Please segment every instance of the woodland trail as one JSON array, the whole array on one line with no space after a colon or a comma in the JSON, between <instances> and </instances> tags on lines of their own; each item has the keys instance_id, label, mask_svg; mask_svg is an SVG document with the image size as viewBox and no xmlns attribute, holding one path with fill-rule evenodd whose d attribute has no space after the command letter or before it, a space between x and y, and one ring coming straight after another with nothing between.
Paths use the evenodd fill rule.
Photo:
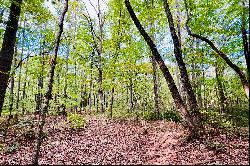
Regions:
<instances>
[{"instance_id":1,"label":"woodland trail","mask_svg":"<svg viewBox=\"0 0 250 166\"><path fill-rule=\"evenodd\" d=\"M57 119L48 117L46 128L48 135L44 141L41 151L42 153L39 159L39 164L186 164L249 164L249 157L248 152L249 148L248 137L230 137L222 134L203 140L198 140L191 142L185 142L186 132L180 125L173 122L156 121L154 122L139 122L127 120L117 121L119 120L109 120L104 118L96 117L90 118L85 128L78 131L73 130L67 127L63 118ZM0 164L31 164L32 155L34 150L34 140L20 140L18 149L14 152L10 154L0 152Z\"/></svg>"}]
</instances>

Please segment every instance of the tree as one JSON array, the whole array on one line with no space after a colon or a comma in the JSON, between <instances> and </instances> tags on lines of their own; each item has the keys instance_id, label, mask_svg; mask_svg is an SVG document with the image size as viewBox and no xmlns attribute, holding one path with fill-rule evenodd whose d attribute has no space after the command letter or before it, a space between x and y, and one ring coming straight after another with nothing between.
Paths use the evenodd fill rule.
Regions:
<instances>
[{"instance_id":1,"label":"tree","mask_svg":"<svg viewBox=\"0 0 250 166\"><path fill-rule=\"evenodd\" d=\"M244 90L247 98L249 98L249 84L244 73L240 68L240 67L233 63L224 52L217 48L213 42L207 38L203 36L193 33L191 31L188 25L188 23L191 18L189 17L189 13L186 0L185 1L185 5L187 18L186 27L188 34L189 35L193 37L197 38L205 42L227 63L228 67L229 66L237 73L240 79ZM244 40L245 42L243 43L246 43L246 41ZM246 57L247 59L247 56Z\"/></svg>"},{"instance_id":2,"label":"tree","mask_svg":"<svg viewBox=\"0 0 250 166\"><path fill-rule=\"evenodd\" d=\"M201 119L196 98L193 90L189 80L185 64L182 57L181 45L175 30L173 19L167 0L163 0L165 11L168 19L169 25L170 30L172 38L174 45L174 51L177 62L177 63L179 67L181 78L182 84L183 82L183 87L187 94L188 98L188 102L190 107L193 114L193 118L195 118L195 123L197 123L199 124Z\"/></svg>"},{"instance_id":3,"label":"tree","mask_svg":"<svg viewBox=\"0 0 250 166\"><path fill-rule=\"evenodd\" d=\"M10 75L11 66L13 58L15 42L16 42L16 35L18 28L18 23L20 15L21 10L22 0L11 0L10 12L6 28L3 41L2 46L0 53L0 117L1 115L3 105L8 82Z\"/></svg>"},{"instance_id":4,"label":"tree","mask_svg":"<svg viewBox=\"0 0 250 166\"><path fill-rule=\"evenodd\" d=\"M51 100L52 96L52 92L54 76L55 66L56 68L56 62L58 54L58 50L60 42L60 40L63 30L63 23L65 15L68 10L68 0L65 0L65 3L64 8L61 14L61 16L59 22L59 30L56 35L56 37L54 49L54 55L52 59L51 60L51 64L48 79L48 83L46 92L45 97L44 105L42 109L41 115L42 119L40 124L39 125L39 130L36 147L34 156L33 160L33 164L38 165L38 161L40 149L43 137L43 128L45 123L46 115L47 111L48 113L49 101Z\"/></svg>"},{"instance_id":5,"label":"tree","mask_svg":"<svg viewBox=\"0 0 250 166\"><path fill-rule=\"evenodd\" d=\"M151 50L153 55L159 66L168 84L169 90L170 90L175 103L176 107L179 111L183 121L183 125L189 129L193 134L197 134L197 131L198 129L196 124L194 124L188 112L186 107L183 102L177 88L175 84L172 76L169 71L168 67L166 66L159 53L156 47L156 46L152 40L146 32L140 23L133 10L130 4L129 0L125 0L125 4L130 15L137 28L140 32L140 33L144 38Z\"/></svg>"}]
</instances>

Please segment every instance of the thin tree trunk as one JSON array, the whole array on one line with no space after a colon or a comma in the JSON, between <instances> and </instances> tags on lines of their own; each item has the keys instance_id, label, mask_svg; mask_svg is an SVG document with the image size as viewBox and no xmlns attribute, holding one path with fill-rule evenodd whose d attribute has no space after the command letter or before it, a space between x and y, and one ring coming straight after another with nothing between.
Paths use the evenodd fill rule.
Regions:
<instances>
[{"instance_id":1,"label":"thin tree trunk","mask_svg":"<svg viewBox=\"0 0 250 166\"><path fill-rule=\"evenodd\" d=\"M98 114L99 110L99 100L98 95L100 94L96 94L96 111Z\"/></svg>"},{"instance_id":2,"label":"thin tree trunk","mask_svg":"<svg viewBox=\"0 0 250 166\"><path fill-rule=\"evenodd\" d=\"M90 70L91 68L90 78L90 82L89 86L90 90L89 95L89 111L91 111L92 103L92 96L93 82L92 77L93 73L92 68L93 70L93 56L91 59ZM95 101L94 102L95 104Z\"/></svg>"},{"instance_id":3,"label":"thin tree trunk","mask_svg":"<svg viewBox=\"0 0 250 166\"><path fill-rule=\"evenodd\" d=\"M45 66L44 62L45 64L44 60L43 45L46 45L43 43L42 45L40 42L40 56L41 60L40 63L42 64L41 71L38 77L38 92L36 102L36 112L40 112L41 111L42 101L42 92L41 92L43 88L43 80L44 64Z\"/></svg>"},{"instance_id":4,"label":"thin tree trunk","mask_svg":"<svg viewBox=\"0 0 250 166\"><path fill-rule=\"evenodd\" d=\"M158 117L160 113L159 110L159 100L158 89L158 85L157 72L156 74L157 68L157 64L155 58L152 54L151 52L151 60L153 72L153 84L154 84L153 88L154 98L154 102L155 106L154 107L154 111L157 113ZM149 22L149 30L151 35L150 36L152 40L154 40L154 36L153 33L154 35L153 27L154 25L152 21L151 15L148 12ZM154 2L155 1L151 0L151 4L149 4L149 8L152 9L154 9Z\"/></svg>"},{"instance_id":5,"label":"thin tree trunk","mask_svg":"<svg viewBox=\"0 0 250 166\"><path fill-rule=\"evenodd\" d=\"M47 111L48 113L49 102L51 98L52 93L53 81L54 74L56 62L58 51L61 35L63 31L63 23L65 15L68 9L68 0L65 0L65 3L63 11L60 18L59 25L59 30L57 34L56 33L56 38L54 50L54 56L51 61L51 67L49 73L47 90L45 96L45 100L43 108L41 114L42 120L40 124L39 125L39 130L35 152L33 160L33 164L36 165L38 165L38 161L40 149L42 143L43 135L43 128L45 123L46 115Z\"/></svg>"},{"instance_id":6,"label":"thin tree trunk","mask_svg":"<svg viewBox=\"0 0 250 166\"><path fill-rule=\"evenodd\" d=\"M99 96L100 110L101 113L104 113L104 104L103 89L102 85L103 77L102 60L102 55L103 43L102 45L103 41L103 25L104 21L102 17L102 14L100 8L100 0L98 0L98 13L99 29L100 32L99 43L98 66L98 74L99 72L98 79L99 88L98 92Z\"/></svg>"},{"instance_id":7,"label":"thin tree trunk","mask_svg":"<svg viewBox=\"0 0 250 166\"><path fill-rule=\"evenodd\" d=\"M189 129L193 134L197 134L197 129L198 129L193 122L182 100L174 81L172 76L169 71L169 70L162 59L157 49L155 44L153 42L140 23L133 10L130 4L129 0L125 0L125 4L129 12L132 19L140 33L142 35L149 46L165 78L173 98L176 106L179 111L180 115L182 119L183 125Z\"/></svg>"},{"instance_id":8,"label":"thin tree trunk","mask_svg":"<svg viewBox=\"0 0 250 166\"><path fill-rule=\"evenodd\" d=\"M62 105L62 110L63 108L62 114L65 115L66 115L66 104L64 104L68 101L66 100L68 97L67 93L67 89L68 85L67 82L68 76L67 78L68 74L68 67L69 53L70 52L69 45L67 47L66 62L65 61L66 65L65 68L64 83L64 88L63 92L64 96L63 94L64 103Z\"/></svg>"},{"instance_id":9,"label":"thin tree trunk","mask_svg":"<svg viewBox=\"0 0 250 166\"><path fill-rule=\"evenodd\" d=\"M165 10L168 20L170 30L172 38L174 45L174 51L178 66L180 71L181 79L183 86L185 92L186 92L188 100L188 104L191 109L192 113L192 116L194 120L194 123L197 123L197 125L200 125L201 119L201 115L199 111L197 101L192 87L189 80L185 64L182 57L182 52L180 43L177 35L175 29L172 15L167 0L163 0Z\"/></svg>"},{"instance_id":10,"label":"thin tree trunk","mask_svg":"<svg viewBox=\"0 0 250 166\"><path fill-rule=\"evenodd\" d=\"M176 0L175 2L176 6L176 10L177 22L177 32L180 45L181 48L181 29L180 22L181 24L180 16L179 1L180 0ZM177 81L176 79L177 86L179 89L180 94L182 94L182 89L181 89L182 87L180 81L180 77L179 72L180 74L178 67L178 65L176 65L176 73Z\"/></svg>"},{"instance_id":11,"label":"thin tree trunk","mask_svg":"<svg viewBox=\"0 0 250 166\"><path fill-rule=\"evenodd\" d=\"M207 38L197 34L192 33L188 26L188 22L190 18L189 17L188 9L187 8L187 4L185 0L185 4L187 17L186 27L188 34L189 35L193 37L197 38L205 42L221 57L228 65L229 66L237 73L240 79L244 90L247 98L249 98L249 84L243 71L229 59L227 55L216 47L212 41L211 41Z\"/></svg>"},{"instance_id":12,"label":"thin tree trunk","mask_svg":"<svg viewBox=\"0 0 250 166\"><path fill-rule=\"evenodd\" d=\"M119 17L118 24L119 28L117 32L117 35L119 39L118 40L116 44L117 44L116 47L113 59L114 59L114 63L116 63L119 53L120 49L121 37L122 39L121 27L122 11L122 6L120 3ZM113 106L114 96L115 76L116 69L116 65L115 64L112 70L114 71L112 78L112 85L111 85L112 87L111 92L110 105L109 109L110 113L110 117L112 118L113 110L112 112Z\"/></svg>"},{"instance_id":13,"label":"thin tree trunk","mask_svg":"<svg viewBox=\"0 0 250 166\"><path fill-rule=\"evenodd\" d=\"M99 97L100 109L100 113L104 113L104 99L103 92L102 83L103 73L101 68L99 68L98 71L99 75L98 76L98 83L99 87L98 92Z\"/></svg>"},{"instance_id":14,"label":"thin tree trunk","mask_svg":"<svg viewBox=\"0 0 250 166\"><path fill-rule=\"evenodd\" d=\"M217 60L215 68L216 79L218 87L219 95L220 104L220 108L221 112L224 112L225 110L225 96L221 80L221 74L218 63L218 60Z\"/></svg>"},{"instance_id":15,"label":"thin tree trunk","mask_svg":"<svg viewBox=\"0 0 250 166\"><path fill-rule=\"evenodd\" d=\"M26 68L25 73L23 85L23 89L22 93L23 91L22 96L22 114L24 115L25 110L24 105L24 100L26 97L26 85L27 79L28 73L27 75L28 69L29 68ZM28 58L27 61L28 63ZM27 64L26 66L28 66ZM32 87L33 89L33 86Z\"/></svg>"},{"instance_id":16,"label":"thin tree trunk","mask_svg":"<svg viewBox=\"0 0 250 166\"><path fill-rule=\"evenodd\" d=\"M200 64L198 77L197 80L198 78L198 83L197 87L198 85L198 90L197 95L198 95L197 99L199 104L199 108L203 108L202 93L202 86L204 83L202 76L203 64L204 60L203 58L203 54L201 58L202 58L201 66ZM203 48L202 51L203 53Z\"/></svg>"},{"instance_id":17,"label":"thin tree trunk","mask_svg":"<svg viewBox=\"0 0 250 166\"><path fill-rule=\"evenodd\" d=\"M58 70L57 77L57 91L55 95L55 108L59 114L60 108L58 97L60 93L60 73Z\"/></svg>"},{"instance_id":18,"label":"thin tree trunk","mask_svg":"<svg viewBox=\"0 0 250 166\"><path fill-rule=\"evenodd\" d=\"M16 108L17 112L18 111L20 99L20 89L21 83L22 69L22 65L20 65L18 78L17 89L17 93ZM22 60L22 55L21 58Z\"/></svg>"},{"instance_id":19,"label":"thin tree trunk","mask_svg":"<svg viewBox=\"0 0 250 166\"><path fill-rule=\"evenodd\" d=\"M205 76L205 72L204 67L202 71L203 83L203 88L204 86L203 91L203 95L204 99L203 97L204 103L204 107L207 111L207 102L206 93L206 89Z\"/></svg>"},{"instance_id":20,"label":"thin tree trunk","mask_svg":"<svg viewBox=\"0 0 250 166\"><path fill-rule=\"evenodd\" d=\"M114 87L113 85L111 92L110 106L109 108L110 110L110 116L112 119L113 110L112 112L113 107L114 93Z\"/></svg>"},{"instance_id":21,"label":"thin tree trunk","mask_svg":"<svg viewBox=\"0 0 250 166\"><path fill-rule=\"evenodd\" d=\"M134 108L134 104L133 99L134 99L133 94L133 84L132 77L131 75L129 79L130 83L129 87L130 99L130 112L132 112Z\"/></svg>"},{"instance_id":22,"label":"thin tree trunk","mask_svg":"<svg viewBox=\"0 0 250 166\"><path fill-rule=\"evenodd\" d=\"M10 117L12 114L13 106L14 100L13 102L14 98L14 84L15 80L14 80L15 78L15 74L14 76L15 71L14 69L11 75L10 86L10 93L9 108L9 113ZM15 46L15 51L14 55L15 55L12 66L12 68L15 68L17 59L17 42Z\"/></svg>"},{"instance_id":23,"label":"thin tree trunk","mask_svg":"<svg viewBox=\"0 0 250 166\"><path fill-rule=\"evenodd\" d=\"M77 64L75 60L74 67L74 85L75 83L74 92L77 97L78 96L77 93L78 86L77 81ZM75 111L79 110L78 109L78 107L75 103L73 106ZM79 97L74 98L75 101L77 102L78 98Z\"/></svg>"},{"instance_id":24,"label":"thin tree trunk","mask_svg":"<svg viewBox=\"0 0 250 166\"><path fill-rule=\"evenodd\" d=\"M18 28L18 23L20 15L21 10L22 0L12 0L11 3L10 9L10 13L4 35L2 46L0 53L0 116L1 116L3 104L4 104L4 100L8 82L10 75L11 66L13 58L14 48L16 40L16 35Z\"/></svg>"},{"instance_id":25,"label":"thin tree trunk","mask_svg":"<svg viewBox=\"0 0 250 166\"><path fill-rule=\"evenodd\" d=\"M20 65L19 72L18 81L17 90L17 94L16 107L17 112L19 108L20 96L20 88L21 84L22 68L22 63ZM23 58L24 49L24 45L25 41L24 43L25 35L25 28L26 26L25 21L24 19L22 34L22 47L21 51L20 60L21 62Z\"/></svg>"},{"instance_id":26,"label":"thin tree trunk","mask_svg":"<svg viewBox=\"0 0 250 166\"><path fill-rule=\"evenodd\" d=\"M242 14L242 22L241 27L242 37L244 52L245 57L247 66L248 74L250 73L250 66L249 51L249 46L247 37L246 24L246 12L247 8L245 7L245 3L246 2L242 1L242 7L243 5L242 11L243 9Z\"/></svg>"}]
</instances>

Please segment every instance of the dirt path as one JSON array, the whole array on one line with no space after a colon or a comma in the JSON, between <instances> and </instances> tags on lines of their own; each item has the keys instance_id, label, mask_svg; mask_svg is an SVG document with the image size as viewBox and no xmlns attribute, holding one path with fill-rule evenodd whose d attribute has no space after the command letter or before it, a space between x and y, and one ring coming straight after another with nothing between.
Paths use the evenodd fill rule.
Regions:
<instances>
[{"instance_id":1,"label":"dirt path","mask_svg":"<svg viewBox=\"0 0 250 166\"><path fill-rule=\"evenodd\" d=\"M62 129L63 120L49 119L47 127L48 136L45 140L41 149L42 153L38 163L43 164L249 164L249 158L248 151L249 147L248 138L229 138L223 135L208 140L198 141L190 143L185 143L185 130L178 124L171 122L165 122L161 121L144 123L131 121L117 121L100 118L91 118L88 123L85 129L78 131L74 131L67 128ZM32 141L21 141L17 150L11 154L0 153L0 164L31 164L32 154L34 150L34 140Z\"/></svg>"}]
</instances>

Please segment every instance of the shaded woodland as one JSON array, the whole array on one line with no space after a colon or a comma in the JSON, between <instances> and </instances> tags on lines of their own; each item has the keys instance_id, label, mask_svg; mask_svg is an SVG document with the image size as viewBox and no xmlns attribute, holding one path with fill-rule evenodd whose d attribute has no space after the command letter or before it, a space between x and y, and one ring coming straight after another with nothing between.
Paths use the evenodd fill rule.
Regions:
<instances>
[{"instance_id":1,"label":"shaded woodland","mask_svg":"<svg viewBox=\"0 0 250 166\"><path fill-rule=\"evenodd\" d=\"M224 0L219 3L213 0L59 0L0 0L0 164L151 164L249 164L249 70L250 66L249 55L249 2L244 0Z\"/></svg>"}]
</instances>

